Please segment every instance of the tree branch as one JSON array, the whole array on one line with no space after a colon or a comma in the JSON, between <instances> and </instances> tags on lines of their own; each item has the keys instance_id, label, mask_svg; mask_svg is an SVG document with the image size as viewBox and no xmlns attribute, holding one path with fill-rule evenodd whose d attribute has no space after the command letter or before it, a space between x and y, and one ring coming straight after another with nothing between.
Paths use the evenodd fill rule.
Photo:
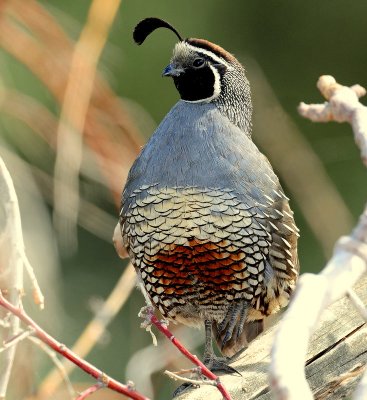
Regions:
<instances>
[{"instance_id":1,"label":"tree branch","mask_svg":"<svg viewBox=\"0 0 367 400\"><path fill-rule=\"evenodd\" d=\"M167 327L166 323L159 321L154 314L154 310L152 306L146 306L140 313L142 317L145 317L148 324L152 324L156 326L160 332L164 334L182 354L194 364L197 366L201 374L210 380L219 391L223 396L225 400L231 400L231 396L225 387L221 382L218 376L212 372L199 360L197 356L192 354L171 332Z\"/></svg>"},{"instance_id":2,"label":"tree branch","mask_svg":"<svg viewBox=\"0 0 367 400\"><path fill-rule=\"evenodd\" d=\"M343 398L351 398L351 395L366 368L355 368L367 364L367 325L346 296L335 302L324 311L318 325L311 338L305 360L305 374L314 394L327 392L328 397L315 397L319 400L339 400ZM258 336L242 354L230 365L243 375L224 375L220 378L234 400L271 400L275 398L269 382L270 354L279 323ZM178 395L174 400L222 400L222 396L215 387L208 385L192 388ZM367 276L363 276L358 282L354 289L363 302L367 303ZM282 357L293 358L293 345L298 343L299 337L291 337L287 351ZM304 318L307 318L307 311L313 304L309 304L297 317L296 324ZM304 393L300 386L296 400L305 400ZM290 368L287 372L291 380L296 373ZM346 379L337 379L342 378L350 376Z\"/></svg>"},{"instance_id":3,"label":"tree branch","mask_svg":"<svg viewBox=\"0 0 367 400\"><path fill-rule=\"evenodd\" d=\"M304 372L304 362L310 337L318 323L323 310L332 303L347 293L366 271L367 261L367 206L350 236L340 238L335 247L333 256L324 269L319 275L305 274L299 279L294 298L285 314L275 338L272 354L272 360L270 372L272 385L277 399L299 399L299 393L303 395L302 400L314 399ZM314 121L323 122L327 121L348 122L352 125L356 142L361 150L363 162L367 165L367 108L358 102L358 98L365 94L365 90L358 85L348 88L337 83L332 76L321 76L318 82L318 87L328 102L322 105L307 105L303 103L299 106L300 114ZM367 392L362 397L359 393L355 399L363 399L367 397ZM287 356L291 353L292 357Z\"/></svg>"},{"instance_id":4,"label":"tree branch","mask_svg":"<svg viewBox=\"0 0 367 400\"><path fill-rule=\"evenodd\" d=\"M2 228L0 234L0 289L4 288L10 301L17 306L21 306L21 297L23 293L23 263L22 256L24 253L24 245L17 197L11 177L1 157L0 158L0 212L3 216L2 221ZM16 343L0 355L0 399L5 398L16 351ZM19 334L19 320L13 315L9 317L9 324L1 329L0 334L1 342L5 343L11 340ZM4 316L0 312L0 317Z\"/></svg>"},{"instance_id":5,"label":"tree branch","mask_svg":"<svg viewBox=\"0 0 367 400\"><path fill-rule=\"evenodd\" d=\"M117 313L122 307L135 285L136 279L136 274L131 264L129 264L112 291L95 316L86 327L81 335L71 349L80 356L84 358L91 350L106 330L106 328L113 319ZM38 394L40 398L50 398L55 392L62 381L62 376L60 376L58 366L49 373L41 384L38 390ZM75 364L68 363L64 360L60 362L67 375L75 368Z\"/></svg>"},{"instance_id":6,"label":"tree branch","mask_svg":"<svg viewBox=\"0 0 367 400\"><path fill-rule=\"evenodd\" d=\"M130 385L125 385L110 377L85 360L80 358L80 357L69 349L63 344L59 342L46 332L39 326L27 315L23 309L14 306L6 300L2 293L0 291L0 305L6 309L28 326L33 328L35 336L37 337L55 351L75 364L81 369L94 378L102 382L107 387L132 399L139 400L150 400L131 388Z\"/></svg>"},{"instance_id":7,"label":"tree branch","mask_svg":"<svg viewBox=\"0 0 367 400\"><path fill-rule=\"evenodd\" d=\"M29 340L39 347L43 352L45 352L55 365L57 371L59 375L64 382L66 386L67 391L71 400L75 399L74 398L76 393L72 385L67 372L61 360L57 357L57 353L50 348L43 342L39 338L35 337L29 337ZM38 394L37 392L37 398L44 398Z\"/></svg>"},{"instance_id":8,"label":"tree branch","mask_svg":"<svg viewBox=\"0 0 367 400\"><path fill-rule=\"evenodd\" d=\"M79 395L76 400L83 400L87 398L90 395L101 389L104 385L102 384L104 383L98 382L96 384L88 388L81 393Z\"/></svg>"}]
</instances>

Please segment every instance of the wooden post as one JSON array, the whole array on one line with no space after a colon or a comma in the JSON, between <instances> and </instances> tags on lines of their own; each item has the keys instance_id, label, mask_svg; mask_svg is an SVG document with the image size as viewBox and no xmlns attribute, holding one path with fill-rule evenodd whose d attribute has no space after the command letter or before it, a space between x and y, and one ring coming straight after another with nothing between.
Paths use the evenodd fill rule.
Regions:
<instances>
[{"instance_id":1,"label":"wooden post","mask_svg":"<svg viewBox=\"0 0 367 400\"><path fill-rule=\"evenodd\" d=\"M350 395L354 390L366 367L367 359L367 325L346 296L334 303L323 312L320 323L313 335L307 356L305 369L307 378L316 400L339 400ZM273 341L273 337L278 325L278 323L252 342L249 347L238 360L231 365L241 373L242 377L233 375L220 376L221 380L230 393L233 400L267 400L273 398L268 380L268 373L270 362L270 352ZM209 386L202 386L198 388L189 389L174 400L221 400L221 395L215 387ZM367 276L364 276L356 286L355 291L365 304L367 301ZM302 400L302 392L298 398ZM298 315L301 320L302 315ZM287 356L292 357L292 353Z\"/></svg>"}]
</instances>

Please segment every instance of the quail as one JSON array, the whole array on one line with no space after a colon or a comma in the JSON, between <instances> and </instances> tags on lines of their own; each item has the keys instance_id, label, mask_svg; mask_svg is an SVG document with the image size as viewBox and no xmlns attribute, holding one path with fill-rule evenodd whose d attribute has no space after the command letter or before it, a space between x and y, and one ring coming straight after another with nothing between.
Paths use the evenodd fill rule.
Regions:
<instances>
[{"instance_id":1,"label":"quail","mask_svg":"<svg viewBox=\"0 0 367 400\"><path fill-rule=\"evenodd\" d=\"M219 46L206 40L193 38L183 39L173 26L159 18L146 18L136 26L133 36L136 43L140 44L157 28L169 28L178 38L170 63L163 71L163 76L172 77L181 98L162 121L132 166L123 192L119 222L115 230L114 242L121 257L129 256L137 272L139 284L147 301L157 308L165 319L192 326L205 326L204 362L210 368L233 372L227 361L245 348L263 329L264 319L286 305L295 286L299 271L297 248L298 231L286 196L269 162L252 141L252 105L250 87L244 68L234 56ZM216 341L223 358L214 354L212 336Z\"/></svg>"}]
</instances>

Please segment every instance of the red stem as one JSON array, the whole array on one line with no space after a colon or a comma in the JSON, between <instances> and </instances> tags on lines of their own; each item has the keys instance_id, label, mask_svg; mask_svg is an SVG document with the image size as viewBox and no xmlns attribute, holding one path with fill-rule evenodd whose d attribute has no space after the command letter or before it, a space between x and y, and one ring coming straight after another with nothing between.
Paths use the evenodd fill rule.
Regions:
<instances>
[{"instance_id":1,"label":"red stem","mask_svg":"<svg viewBox=\"0 0 367 400\"><path fill-rule=\"evenodd\" d=\"M94 378L102 382L107 387L132 399L139 400L148 400L150 399L133 390L129 387L110 377L94 366L78 356L64 345L59 342L46 332L39 326L21 309L14 306L4 298L0 290L0 305L8 310L15 315L27 325L32 327L35 331L34 334L47 345L65 358L69 360Z\"/></svg>"},{"instance_id":2,"label":"red stem","mask_svg":"<svg viewBox=\"0 0 367 400\"><path fill-rule=\"evenodd\" d=\"M156 326L174 345L183 355L200 368L201 372L205 376L209 379L215 381L218 389L222 394L225 400L231 400L231 396L221 382L220 383L219 377L214 374L199 360L197 356L188 351L184 345L171 333L167 326L161 323L154 314L148 314L148 318L150 319L150 322Z\"/></svg>"}]
</instances>

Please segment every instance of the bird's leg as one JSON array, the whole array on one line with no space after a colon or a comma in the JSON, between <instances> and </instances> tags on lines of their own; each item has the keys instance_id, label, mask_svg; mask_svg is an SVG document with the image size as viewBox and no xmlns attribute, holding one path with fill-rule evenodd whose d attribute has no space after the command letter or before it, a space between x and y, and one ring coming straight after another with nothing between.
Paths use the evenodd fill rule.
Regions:
<instances>
[{"instance_id":1,"label":"bird's leg","mask_svg":"<svg viewBox=\"0 0 367 400\"><path fill-rule=\"evenodd\" d=\"M239 372L233 368L228 365L230 360L226 357L220 357L215 354L213 349L212 332L212 320L205 320L205 341L204 358L203 362L210 370L215 371L220 371L226 373L232 374L234 373L239 374Z\"/></svg>"},{"instance_id":2,"label":"bird's leg","mask_svg":"<svg viewBox=\"0 0 367 400\"><path fill-rule=\"evenodd\" d=\"M203 362L207 368L213 371L218 371L231 374L235 373L241 375L238 371L228 365L229 359L225 357L219 357L215 354L213 349L212 332L212 320L205 320L205 342L204 357ZM177 388L173 393L173 397L175 397L182 393L189 388L193 386L191 383L184 383Z\"/></svg>"},{"instance_id":3,"label":"bird's leg","mask_svg":"<svg viewBox=\"0 0 367 400\"><path fill-rule=\"evenodd\" d=\"M209 320L205 320L204 325L205 323L205 339L204 358L204 364L207 359L213 358L211 357L214 356L213 344L212 339L212 322Z\"/></svg>"}]
</instances>

